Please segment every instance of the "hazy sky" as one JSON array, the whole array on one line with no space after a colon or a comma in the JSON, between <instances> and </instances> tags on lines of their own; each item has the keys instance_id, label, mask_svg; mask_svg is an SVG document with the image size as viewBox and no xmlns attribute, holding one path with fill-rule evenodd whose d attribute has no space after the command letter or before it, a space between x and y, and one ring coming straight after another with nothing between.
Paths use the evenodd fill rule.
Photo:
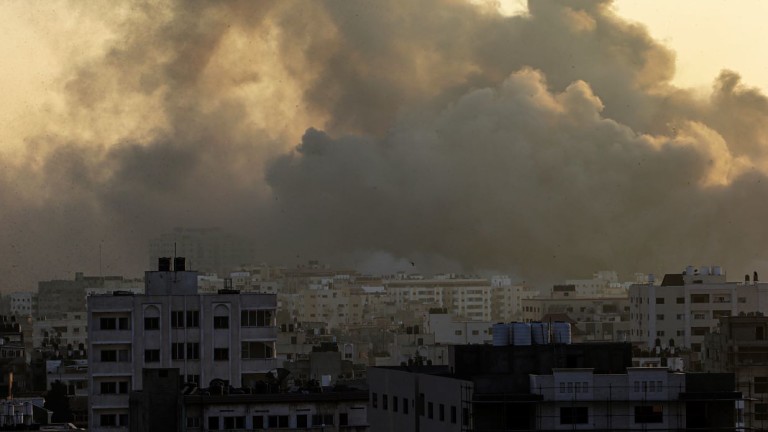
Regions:
<instances>
[{"instance_id":1,"label":"hazy sky","mask_svg":"<svg viewBox=\"0 0 768 432\"><path fill-rule=\"evenodd\" d=\"M135 275L146 268L147 239L176 226L224 226L254 241L261 261L292 263L313 258L374 270L396 269L417 261L416 271L503 271L528 280L589 276L594 270L673 271L687 264L722 264L738 274L766 266L768 171L768 57L761 52L768 6L764 1L533 1L525 14L519 0L506 2L449 0L158 2L82 2L50 1L0 1L0 57L2 61L0 118L0 290L30 289L40 278L71 277L75 271L98 272L100 246L104 272Z\"/></svg>"}]
</instances>

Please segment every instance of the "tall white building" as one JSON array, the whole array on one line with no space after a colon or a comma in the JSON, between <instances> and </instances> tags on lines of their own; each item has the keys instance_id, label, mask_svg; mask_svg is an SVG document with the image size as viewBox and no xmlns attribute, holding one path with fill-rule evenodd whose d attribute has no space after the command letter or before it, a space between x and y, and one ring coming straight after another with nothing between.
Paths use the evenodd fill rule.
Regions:
<instances>
[{"instance_id":1,"label":"tall white building","mask_svg":"<svg viewBox=\"0 0 768 432\"><path fill-rule=\"evenodd\" d=\"M720 267L703 266L697 269L689 266L680 274L666 274L660 285L656 285L651 281L646 284L638 284L630 286L630 319L633 324L630 335L633 341L642 343L649 348L655 347L658 341L663 348L670 345L689 348L696 352L700 352L706 335L717 326L720 318L730 316L768 310L768 284L756 281L756 272L751 278L748 274L744 282L727 282L725 274Z\"/></svg>"},{"instance_id":2,"label":"tall white building","mask_svg":"<svg viewBox=\"0 0 768 432\"><path fill-rule=\"evenodd\" d=\"M128 430L128 392L143 389L142 368L177 368L186 381L207 384L214 379L220 379L235 387L251 386L276 366L275 349L277 330L275 324L276 298L273 294L243 293L234 290L222 291L216 294L197 294L197 272L185 271L183 259L175 259L176 271L171 271L169 260L161 261L159 271L145 272L145 294L117 293L113 295L95 295L88 297L89 393L90 403L89 430Z\"/></svg>"}]
</instances>

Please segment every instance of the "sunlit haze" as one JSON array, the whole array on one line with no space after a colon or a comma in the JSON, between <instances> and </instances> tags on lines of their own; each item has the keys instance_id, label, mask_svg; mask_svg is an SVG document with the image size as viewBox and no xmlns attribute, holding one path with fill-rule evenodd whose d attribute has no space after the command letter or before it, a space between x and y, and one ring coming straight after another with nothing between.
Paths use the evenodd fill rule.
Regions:
<instances>
[{"instance_id":1,"label":"sunlit haze","mask_svg":"<svg viewBox=\"0 0 768 432\"><path fill-rule=\"evenodd\" d=\"M395 0L363 2L131 2L5 1L0 4L0 57L4 58L0 110L0 270L6 291L31 289L39 278L69 278L78 271L136 275L146 268L148 240L175 227L220 227L253 243L253 261L292 265L310 258L368 270L503 272L521 280L548 281L610 267L624 273L661 272L689 264L718 263L738 272L766 266L768 168L768 60L760 46L768 37L768 3L761 1L533 1L529 6L520 1Z\"/></svg>"}]
</instances>

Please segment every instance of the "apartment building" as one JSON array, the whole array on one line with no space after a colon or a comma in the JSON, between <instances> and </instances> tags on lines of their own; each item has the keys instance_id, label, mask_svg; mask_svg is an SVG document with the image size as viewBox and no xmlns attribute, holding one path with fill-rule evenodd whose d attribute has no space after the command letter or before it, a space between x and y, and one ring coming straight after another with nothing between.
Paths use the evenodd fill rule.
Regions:
<instances>
[{"instance_id":1,"label":"apartment building","mask_svg":"<svg viewBox=\"0 0 768 432\"><path fill-rule=\"evenodd\" d=\"M672 346L689 348L695 352L701 352L705 338L718 324L720 318L768 310L768 284L757 282L757 274L746 276L744 282L728 282L724 271L719 267L703 266L697 269L689 266L681 274L666 274L660 285L655 285L652 280L646 284L635 284L630 287L630 320L635 324L629 333L632 341L643 345L647 348Z\"/></svg>"},{"instance_id":2,"label":"apartment building","mask_svg":"<svg viewBox=\"0 0 768 432\"><path fill-rule=\"evenodd\" d=\"M714 332L707 335L702 356L702 370L713 372L730 372L735 374L737 387L745 397L743 418L748 430L768 430L768 317L757 314L720 318L720 325Z\"/></svg>"},{"instance_id":3,"label":"apartment building","mask_svg":"<svg viewBox=\"0 0 768 432\"><path fill-rule=\"evenodd\" d=\"M484 321L491 321L491 313L492 289L490 281L486 279L448 278L389 280L384 282L385 289L389 295L390 299L399 307L405 308L414 303L426 304L432 307L445 307L452 313L470 319Z\"/></svg>"},{"instance_id":4,"label":"apartment building","mask_svg":"<svg viewBox=\"0 0 768 432\"><path fill-rule=\"evenodd\" d=\"M292 430L334 432L364 432L369 430L367 411L368 391L347 387L304 387L292 392L282 390L277 386L266 385L252 392L230 391L216 382L205 388L186 386L180 389L181 378L177 370L161 369L144 369L145 380L148 384L144 390L131 392L131 431L142 432L190 431L197 432L222 430L227 431L239 431Z\"/></svg>"},{"instance_id":5,"label":"apartment building","mask_svg":"<svg viewBox=\"0 0 768 432\"><path fill-rule=\"evenodd\" d=\"M186 382L207 383L215 379L236 387L251 386L277 365L275 355L276 329L275 325L276 299L274 295L223 290L216 294L197 294L197 272L186 271L183 257L174 260L175 271L171 271L170 259L161 259L158 271L145 272L145 295L120 294L88 296L89 396L91 403L89 430L128 430L128 392L143 389L142 370L146 368L176 368Z\"/></svg>"}]
</instances>

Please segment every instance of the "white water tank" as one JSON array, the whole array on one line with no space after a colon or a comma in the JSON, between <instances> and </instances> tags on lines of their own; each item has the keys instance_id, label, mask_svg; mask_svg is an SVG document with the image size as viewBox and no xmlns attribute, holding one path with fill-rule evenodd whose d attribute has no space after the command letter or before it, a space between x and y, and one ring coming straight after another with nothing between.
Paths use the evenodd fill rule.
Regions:
<instances>
[{"instance_id":1,"label":"white water tank","mask_svg":"<svg viewBox=\"0 0 768 432\"><path fill-rule=\"evenodd\" d=\"M553 322L552 341L554 343L561 343L570 344L572 340L571 335L571 324L566 322Z\"/></svg>"},{"instance_id":2,"label":"white water tank","mask_svg":"<svg viewBox=\"0 0 768 432\"><path fill-rule=\"evenodd\" d=\"M493 325L492 330L492 346L504 346L509 345L510 335L510 330L508 324L504 323L498 323Z\"/></svg>"},{"instance_id":3,"label":"white water tank","mask_svg":"<svg viewBox=\"0 0 768 432\"><path fill-rule=\"evenodd\" d=\"M510 324L510 345L521 346L531 345L531 328L530 324L522 322L514 322Z\"/></svg>"},{"instance_id":4,"label":"white water tank","mask_svg":"<svg viewBox=\"0 0 768 432\"><path fill-rule=\"evenodd\" d=\"M532 343L537 345L544 344L548 344L550 339L549 334L549 328L548 323L540 322L531 323L531 327Z\"/></svg>"}]
</instances>

